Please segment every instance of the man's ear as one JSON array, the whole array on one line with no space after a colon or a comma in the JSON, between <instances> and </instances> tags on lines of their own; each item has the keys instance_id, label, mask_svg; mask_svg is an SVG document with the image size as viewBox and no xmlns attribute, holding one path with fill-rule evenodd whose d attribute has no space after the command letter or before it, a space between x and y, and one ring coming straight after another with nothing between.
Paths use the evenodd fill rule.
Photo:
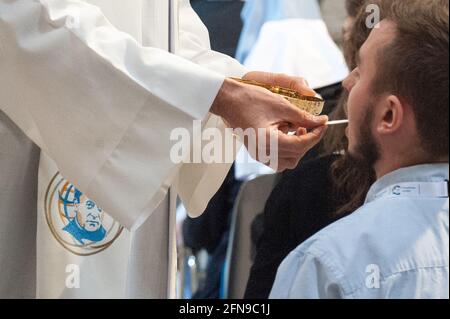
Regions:
<instances>
[{"instance_id":1,"label":"man's ear","mask_svg":"<svg viewBox=\"0 0 450 319\"><path fill-rule=\"evenodd\" d=\"M380 113L378 124L376 129L379 134L382 135L392 134L399 130L400 127L404 124L405 116L405 106L402 102L398 97L393 95L388 95L382 102L380 106Z\"/></svg>"}]
</instances>

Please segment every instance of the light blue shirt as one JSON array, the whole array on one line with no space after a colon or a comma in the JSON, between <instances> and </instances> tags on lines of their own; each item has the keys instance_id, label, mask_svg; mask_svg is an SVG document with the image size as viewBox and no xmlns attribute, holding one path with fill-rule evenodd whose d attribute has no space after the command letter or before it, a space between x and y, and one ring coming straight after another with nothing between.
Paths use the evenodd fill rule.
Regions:
<instances>
[{"instance_id":1,"label":"light blue shirt","mask_svg":"<svg viewBox=\"0 0 450 319\"><path fill-rule=\"evenodd\" d=\"M409 298L449 298L449 204L447 184L449 177L449 163L445 164L422 165L400 169L381 178L370 188L365 205L351 215L327 227L309 239L292 252L281 265L270 298L359 298L363 299L382 298L404 299Z\"/></svg>"}]
</instances>

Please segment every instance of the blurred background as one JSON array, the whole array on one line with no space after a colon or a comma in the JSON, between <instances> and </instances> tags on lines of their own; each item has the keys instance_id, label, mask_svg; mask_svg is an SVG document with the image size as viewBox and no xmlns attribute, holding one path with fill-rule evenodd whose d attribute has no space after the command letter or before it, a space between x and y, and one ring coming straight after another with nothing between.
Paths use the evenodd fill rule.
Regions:
<instances>
[{"instance_id":1,"label":"blurred background","mask_svg":"<svg viewBox=\"0 0 450 319\"><path fill-rule=\"evenodd\" d=\"M236 51L243 24L241 18L241 12L246 0L191 0L191 4L197 13L208 28L210 35L212 48L217 51L233 56L235 56ZM318 0L324 21L325 21L332 37L338 44L342 44L342 26L346 16L345 0ZM260 0L262 3L266 0ZM302 3L304 0L300 0Z\"/></svg>"}]
</instances>

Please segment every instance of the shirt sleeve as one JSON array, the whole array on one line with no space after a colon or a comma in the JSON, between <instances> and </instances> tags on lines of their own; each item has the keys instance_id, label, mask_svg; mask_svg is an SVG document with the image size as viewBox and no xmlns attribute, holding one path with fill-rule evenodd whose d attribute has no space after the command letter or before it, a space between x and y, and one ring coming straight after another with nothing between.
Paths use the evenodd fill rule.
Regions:
<instances>
[{"instance_id":1,"label":"shirt sleeve","mask_svg":"<svg viewBox=\"0 0 450 319\"><path fill-rule=\"evenodd\" d=\"M115 219L127 228L133 228L143 212L157 206L180 167L170 160L171 132L176 128L186 128L192 131L192 120L206 120L210 107L223 83L224 75L156 48L142 47L130 36L113 27L98 8L80 1L58 0L0 0L0 108L50 157L55 161L63 175L106 210Z\"/></svg>"}]
</instances>

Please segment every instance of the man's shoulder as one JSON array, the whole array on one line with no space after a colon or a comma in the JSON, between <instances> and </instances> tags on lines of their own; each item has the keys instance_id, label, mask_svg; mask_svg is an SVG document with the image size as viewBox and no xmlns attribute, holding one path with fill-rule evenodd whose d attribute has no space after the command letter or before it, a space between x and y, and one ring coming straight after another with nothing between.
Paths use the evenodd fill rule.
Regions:
<instances>
[{"instance_id":1,"label":"man's shoulder","mask_svg":"<svg viewBox=\"0 0 450 319\"><path fill-rule=\"evenodd\" d=\"M294 251L294 255L308 255L313 257L317 263L322 264L333 271L335 277L343 280L350 291L358 289L364 281L371 266L376 265L383 276L387 277L397 273L418 269L448 266L448 211L438 209L442 208L441 202L432 204L428 201L424 203L411 199L385 198L368 203L350 215L325 228L309 239Z\"/></svg>"},{"instance_id":2,"label":"man's shoulder","mask_svg":"<svg viewBox=\"0 0 450 319\"><path fill-rule=\"evenodd\" d=\"M348 241L352 242L359 237L372 230L377 220L382 220L384 215L388 215L390 210L395 210L392 206L386 207L384 203L372 202L361 207L351 214L337 221L323 229L307 240L303 246L308 246L309 251L319 253L324 250L328 250L332 247L337 244L341 245ZM298 247L300 249L302 245Z\"/></svg>"},{"instance_id":3,"label":"man's shoulder","mask_svg":"<svg viewBox=\"0 0 450 319\"><path fill-rule=\"evenodd\" d=\"M340 247L354 247L354 249L363 249L362 243L364 243L374 248L378 246L385 247L386 242L390 239L405 237L412 237L417 236L416 232L420 232L432 226L433 218L433 214L438 214L437 207L442 207L436 204L434 208L428 201L427 203L429 211L425 211L420 201L406 198L384 198L367 203L351 214L339 220L318 232L304 243L298 247L299 252L307 250L315 255L322 255Z\"/></svg>"}]
</instances>

